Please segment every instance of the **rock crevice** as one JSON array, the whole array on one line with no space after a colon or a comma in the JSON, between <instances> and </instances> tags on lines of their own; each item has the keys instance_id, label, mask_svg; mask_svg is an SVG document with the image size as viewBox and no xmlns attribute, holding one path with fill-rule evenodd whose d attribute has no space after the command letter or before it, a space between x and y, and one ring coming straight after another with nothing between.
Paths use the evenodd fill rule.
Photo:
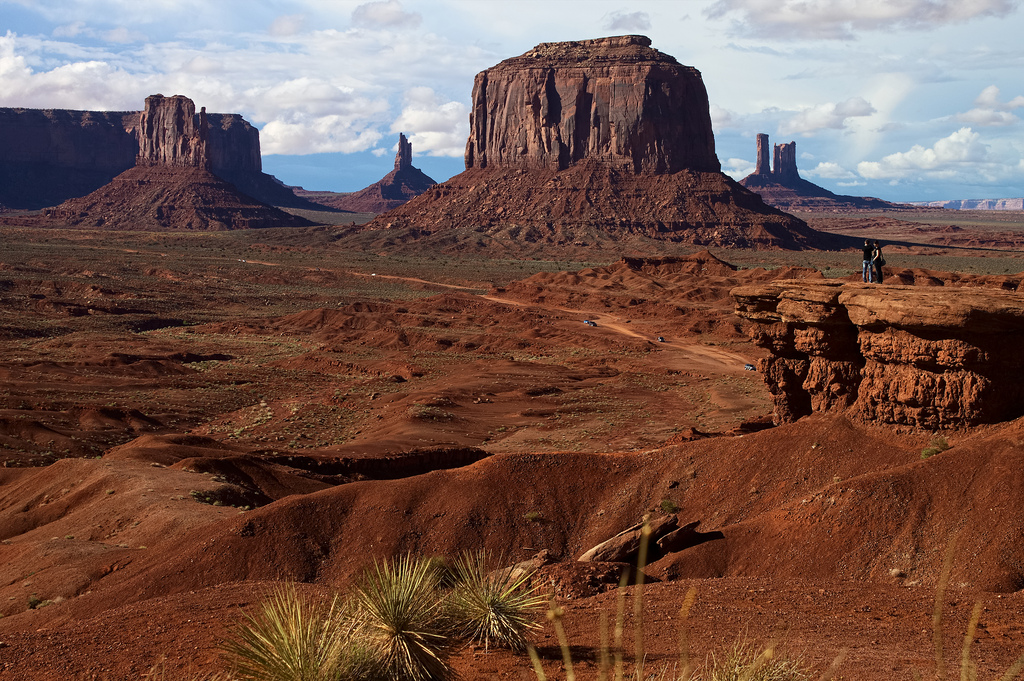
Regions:
<instances>
[{"instance_id":1,"label":"rock crevice","mask_svg":"<svg viewBox=\"0 0 1024 681\"><path fill-rule=\"evenodd\" d=\"M1019 351L1019 337L1024 331L1024 302L1014 293L984 289L942 289L785 281L733 289L737 314L754 323L750 334L756 344L770 351L759 367L775 403L775 421L788 422L817 411L846 411L864 420L926 428L957 428L1004 421L1024 415L1024 385L1018 379L1024 360Z\"/></svg>"}]
</instances>

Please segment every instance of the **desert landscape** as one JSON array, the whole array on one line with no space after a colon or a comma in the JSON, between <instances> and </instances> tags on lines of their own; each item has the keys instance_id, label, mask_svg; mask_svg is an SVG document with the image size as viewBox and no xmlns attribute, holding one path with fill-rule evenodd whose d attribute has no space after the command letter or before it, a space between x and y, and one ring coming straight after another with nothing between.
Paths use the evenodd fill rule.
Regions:
<instances>
[{"instance_id":1,"label":"desert landscape","mask_svg":"<svg viewBox=\"0 0 1024 681\"><path fill-rule=\"evenodd\" d=\"M103 117L102 139L129 149L101 169L38 172L33 203L0 214L0 678L19 679L238 679L224 642L284 584L313 601L349 592L372 567L410 556L450 563L468 552L487 552L495 570L519 566L537 597L527 652L464 642L443 649L450 679L608 679L607 654L619 655L628 679L701 679L740 642L754 652L749 678L772 657L798 661L791 679L1015 678L1024 667L1024 466L1024 393L1019 339L1024 327L1024 212L930 209L806 190L793 162L772 178L764 138L750 190L721 172L701 75L636 35L540 45L480 73L475 82L465 172L439 184L422 183L403 134L393 173L354 196L284 189L261 172L258 137L239 116L206 113L185 96L147 98L144 110ZM866 238L885 245L884 284L862 283L860 246ZM48 112L78 149L94 143L97 124ZM4 124L38 130L41 113L3 111Z\"/></svg>"}]
</instances>

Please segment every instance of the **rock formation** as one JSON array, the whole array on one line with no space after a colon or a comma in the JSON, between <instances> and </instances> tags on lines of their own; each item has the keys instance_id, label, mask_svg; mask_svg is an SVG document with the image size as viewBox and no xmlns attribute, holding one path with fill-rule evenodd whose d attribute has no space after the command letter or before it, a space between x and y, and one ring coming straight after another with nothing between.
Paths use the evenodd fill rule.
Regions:
<instances>
[{"instance_id":1,"label":"rock formation","mask_svg":"<svg viewBox=\"0 0 1024 681\"><path fill-rule=\"evenodd\" d=\"M529 238L572 241L593 228L616 234L640 234L654 238L718 245L800 248L820 237L798 220L769 207L721 173L715 150L706 91L699 72L650 47L650 39L636 35L559 43L543 43L523 55L505 61L476 75L466 151L466 171L370 223L369 228L403 228L432 231L461 227L484 232L514 228L535 234Z\"/></svg>"},{"instance_id":2,"label":"rock formation","mask_svg":"<svg viewBox=\"0 0 1024 681\"><path fill-rule=\"evenodd\" d=\"M930 208L939 208L959 210L1005 210L1020 211L1024 210L1024 198L1005 198L1001 199L976 199L954 200L942 200L922 202L913 202L912 205Z\"/></svg>"},{"instance_id":3,"label":"rock formation","mask_svg":"<svg viewBox=\"0 0 1024 681\"><path fill-rule=\"evenodd\" d=\"M144 128L142 112L113 112L0 108L0 203L12 209L33 210L56 205L68 199L83 196L110 182L115 176L134 166L141 151L139 135ZM208 128L207 149L210 171L261 201L277 205L313 208L308 202L301 200L274 178L262 172L258 131L239 115L210 113L206 115Z\"/></svg>"},{"instance_id":4,"label":"rock formation","mask_svg":"<svg viewBox=\"0 0 1024 681\"><path fill-rule=\"evenodd\" d=\"M168 97L158 94L146 98L144 110L141 115L138 135L139 151L136 161L137 166L191 167L209 169L211 165L208 148L209 128L205 108L196 116L194 102L183 95Z\"/></svg>"},{"instance_id":5,"label":"rock formation","mask_svg":"<svg viewBox=\"0 0 1024 681\"><path fill-rule=\"evenodd\" d=\"M398 151L396 155L394 169L377 182L357 192L324 197L316 193L310 193L318 203L337 209L362 213L382 213L397 207L422 194L437 183L420 170L412 166L412 146L404 135L400 133Z\"/></svg>"},{"instance_id":6,"label":"rock formation","mask_svg":"<svg viewBox=\"0 0 1024 681\"><path fill-rule=\"evenodd\" d=\"M738 287L732 291L738 315L754 323L750 336L771 354L759 366L775 402L775 422L789 422L816 411L841 410L868 421L915 426L921 428L952 428L1004 421L1024 415L1024 384L1019 379L1024 360L1019 351L1019 339L1024 330L1024 302L1017 293L990 289L861 285L832 282L783 281Z\"/></svg>"},{"instance_id":7,"label":"rock formation","mask_svg":"<svg viewBox=\"0 0 1024 681\"><path fill-rule=\"evenodd\" d=\"M894 209L909 208L874 198L839 195L801 178L797 168L795 142L774 145L772 168L768 164L769 135L761 133L756 136L756 162L754 172L741 180L739 184L759 194L765 202L783 210L836 211Z\"/></svg>"},{"instance_id":8,"label":"rock formation","mask_svg":"<svg viewBox=\"0 0 1024 681\"><path fill-rule=\"evenodd\" d=\"M196 116L194 103L188 97L155 95L146 98L146 107L140 117L136 165L115 177L107 184L83 197L72 199L46 211L39 221L48 224L121 230L215 230L308 225L307 221L262 203L242 193L235 186L211 173L208 119L204 109Z\"/></svg>"}]
</instances>

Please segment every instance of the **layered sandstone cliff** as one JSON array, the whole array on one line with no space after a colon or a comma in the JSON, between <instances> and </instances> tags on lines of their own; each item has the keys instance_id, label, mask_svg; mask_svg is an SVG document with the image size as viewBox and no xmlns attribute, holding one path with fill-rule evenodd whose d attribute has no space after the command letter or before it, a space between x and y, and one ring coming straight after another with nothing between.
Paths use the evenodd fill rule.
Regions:
<instances>
[{"instance_id":1,"label":"layered sandstone cliff","mask_svg":"<svg viewBox=\"0 0 1024 681\"><path fill-rule=\"evenodd\" d=\"M750 334L757 344L771 352L759 365L774 400L776 422L789 422L816 411L845 411L864 420L926 428L952 428L1004 421L1024 415L1024 384L1019 378L1024 362L1019 339L1024 330L1024 302L1017 293L990 289L890 286L829 282L783 281L768 284L744 286L732 290L737 314L754 323Z\"/></svg>"},{"instance_id":2,"label":"layered sandstone cliff","mask_svg":"<svg viewBox=\"0 0 1024 681\"><path fill-rule=\"evenodd\" d=\"M153 151L142 152L139 133L145 128L141 111L117 112L0 108L0 203L14 209L32 210L56 205L68 199L83 196L110 182L117 175L134 166L141 152L148 157ZM217 176L234 184L245 193L266 203L302 207L312 207L270 176L262 172L258 130L237 114L208 113L206 117L208 126L207 153L210 170Z\"/></svg>"},{"instance_id":3,"label":"layered sandstone cliff","mask_svg":"<svg viewBox=\"0 0 1024 681\"><path fill-rule=\"evenodd\" d=\"M123 230L216 230L309 225L307 221L260 202L241 192L234 186L211 172L209 123L204 109L196 116L194 103L188 97L155 95L147 98L137 133L139 148L135 166L117 175L108 183L83 197L71 199L47 210L35 220L41 223L67 226Z\"/></svg>"},{"instance_id":4,"label":"layered sandstone cliff","mask_svg":"<svg viewBox=\"0 0 1024 681\"><path fill-rule=\"evenodd\" d=\"M800 177L796 160L796 142L775 144L772 150L772 165L769 167L769 135L761 133L756 136L756 160L754 172L739 181L741 185L756 193L768 204L784 210L803 210L833 212L906 208L877 198L839 195Z\"/></svg>"},{"instance_id":5,"label":"layered sandstone cliff","mask_svg":"<svg viewBox=\"0 0 1024 681\"><path fill-rule=\"evenodd\" d=\"M635 35L559 43L544 43L523 55L505 61L477 75L472 95L471 130L466 149L466 171L370 223L369 228L399 228L427 231L457 228L488 232L512 229L530 233L533 240L577 241L596 228L611 235L636 235L711 245L800 248L822 238L799 220L770 207L721 173L715 150L706 91L699 72L650 47L650 39Z\"/></svg>"},{"instance_id":6,"label":"layered sandstone cliff","mask_svg":"<svg viewBox=\"0 0 1024 681\"><path fill-rule=\"evenodd\" d=\"M721 170L715 151L706 90L699 72L650 47L650 39L634 35L591 40L541 44L525 54L505 61L476 75L472 96L471 131L466 150L466 169L489 167L561 170L585 160L627 169L635 173L670 173L685 169L711 171Z\"/></svg>"}]
</instances>

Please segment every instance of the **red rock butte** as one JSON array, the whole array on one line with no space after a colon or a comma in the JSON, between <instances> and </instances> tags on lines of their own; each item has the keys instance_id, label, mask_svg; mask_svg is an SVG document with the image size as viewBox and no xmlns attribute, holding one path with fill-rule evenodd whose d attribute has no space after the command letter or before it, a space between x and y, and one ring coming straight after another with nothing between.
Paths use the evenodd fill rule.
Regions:
<instances>
[{"instance_id":1,"label":"red rock butte","mask_svg":"<svg viewBox=\"0 0 1024 681\"><path fill-rule=\"evenodd\" d=\"M823 238L801 221L772 208L720 172L706 92L700 72L651 47L647 36L630 35L590 40L540 44L526 54L506 60L476 75L466 153L466 171L370 223L370 228L406 228L429 232L453 227L484 230L514 226L534 232L529 238L574 241L589 229L718 246L802 248L817 243Z\"/></svg>"}]
</instances>

